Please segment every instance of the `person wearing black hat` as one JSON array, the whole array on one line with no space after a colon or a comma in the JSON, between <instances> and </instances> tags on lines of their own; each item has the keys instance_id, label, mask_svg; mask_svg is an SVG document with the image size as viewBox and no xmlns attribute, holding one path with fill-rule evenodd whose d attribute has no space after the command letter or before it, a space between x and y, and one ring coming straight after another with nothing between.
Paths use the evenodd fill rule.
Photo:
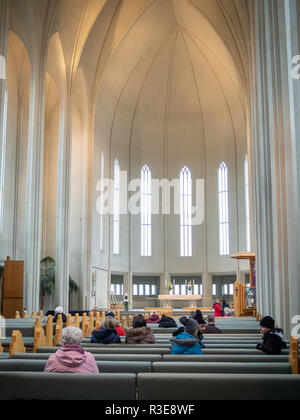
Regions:
<instances>
[{"instance_id":1,"label":"person wearing black hat","mask_svg":"<svg viewBox=\"0 0 300 420\"><path fill-rule=\"evenodd\" d=\"M173 335L174 338L171 339L172 347L171 354L202 354L201 346L197 335L199 330L200 326L196 320L190 317L190 318L183 316L179 320L183 327L179 328Z\"/></svg>"},{"instance_id":2,"label":"person wearing black hat","mask_svg":"<svg viewBox=\"0 0 300 420\"><path fill-rule=\"evenodd\" d=\"M283 332L280 328L275 328L275 322L273 318L269 316L265 316L267 317L262 318L260 322L260 331L262 335L263 340L263 344L257 344L256 348L268 354L273 355L278 355L281 353L281 349L287 348L286 344L283 340Z\"/></svg>"}]
</instances>

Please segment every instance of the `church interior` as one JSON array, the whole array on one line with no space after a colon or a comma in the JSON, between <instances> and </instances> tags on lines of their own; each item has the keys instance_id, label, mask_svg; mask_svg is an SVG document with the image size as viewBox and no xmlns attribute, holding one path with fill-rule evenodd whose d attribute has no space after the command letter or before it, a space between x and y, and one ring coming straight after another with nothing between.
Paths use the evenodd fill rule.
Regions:
<instances>
[{"instance_id":1,"label":"church interior","mask_svg":"<svg viewBox=\"0 0 300 420\"><path fill-rule=\"evenodd\" d=\"M0 0L0 315L0 383L6 390L0 399L98 399L102 400L299 399L300 391L299 360L300 308L300 216L300 0ZM81 395L70 378L43 372L47 360L60 346L64 327L73 326L81 330L83 348L94 355L100 373L93 383L88 375L78 374ZM130 344L121 337L120 344L99 345L92 342L93 332L105 324L107 318L113 318L125 331L131 329L138 314L173 319L175 326L150 325L157 344ZM206 322L215 314L215 323L224 334L204 334L202 355L174 356L170 343L173 334L198 311ZM260 329L270 317L287 345L279 354L265 355L255 346L262 340ZM22 378L32 383L28 390L24 389ZM60 396L55 392L56 387L65 389ZM223 314L216 314L219 303Z\"/></svg>"}]
</instances>

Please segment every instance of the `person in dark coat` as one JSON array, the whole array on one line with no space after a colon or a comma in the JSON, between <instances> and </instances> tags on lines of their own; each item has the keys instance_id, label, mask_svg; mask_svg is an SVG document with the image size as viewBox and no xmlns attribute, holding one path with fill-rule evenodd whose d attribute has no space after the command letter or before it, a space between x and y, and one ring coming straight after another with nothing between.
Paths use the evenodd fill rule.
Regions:
<instances>
[{"instance_id":1,"label":"person in dark coat","mask_svg":"<svg viewBox=\"0 0 300 420\"><path fill-rule=\"evenodd\" d=\"M63 308L59 306L55 308L55 314L53 319L53 323L56 323L57 321L58 316L61 315L62 317L62 322L65 323L66 321L66 316L63 312Z\"/></svg>"},{"instance_id":2,"label":"person in dark coat","mask_svg":"<svg viewBox=\"0 0 300 420\"><path fill-rule=\"evenodd\" d=\"M91 343L111 344L112 343L121 343L121 341L117 331L115 328L117 323L115 318L113 317L106 317L103 321L99 329L97 330L93 330L92 332Z\"/></svg>"},{"instance_id":3,"label":"person in dark coat","mask_svg":"<svg viewBox=\"0 0 300 420\"><path fill-rule=\"evenodd\" d=\"M173 318L169 317L165 316L167 315L162 314L162 317L159 323L159 327L162 328L177 328L177 324Z\"/></svg>"},{"instance_id":4,"label":"person in dark coat","mask_svg":"<svg viewBox=\"0 0 300 420\"><path fill-rule=\"evenodd\" d=\"M139 328L146 327L146 321L143 315L139 314L133 318L132 324L132 328Z\"/></svg>"},{"instance_id":5,"label":"person in dark coat","mask_svg":"<svg viewBox=\"0 0 300 420\"><path fill-rule=\"evenodd\" d=\"M257 344L257 349L271 355L280 355L282 349L288 348L284 340L283 342L283 332L280 328L275 328L275 322L273 318L269 316L265 316L260 322L260 331L262 335L263 340L263 344Z\"/></svg>"},{"instance_id":6,"label":"person in dark coat","mask_svg":"<svg viewBox=\"0 0 300 420\"><path fill-rule=\"evenodd\" d=\"M209 314L206 319L207 323L203 332L205 334L221 334L223 333L220 329L215 326L215 317L213 314Z\"/></svg>"},{"instance_id":7,"label":"person in dark coat","mask_svg":"<svg viewBox=\"0 0 300 420\"><path fill-rule=\"evenodd\" d=\"M196 320L197 320L199 324L202 323L203 319L203 315L200 309L199 311L198 308L196 311L191 313L190 317L191 317Z\"/></svg>"}]
</instances>

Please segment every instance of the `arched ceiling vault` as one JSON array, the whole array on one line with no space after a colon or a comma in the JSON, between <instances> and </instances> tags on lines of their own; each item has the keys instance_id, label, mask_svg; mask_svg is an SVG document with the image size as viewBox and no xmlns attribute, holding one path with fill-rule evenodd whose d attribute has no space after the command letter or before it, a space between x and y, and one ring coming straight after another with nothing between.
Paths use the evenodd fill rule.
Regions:
<instances>
[{"instance_id":1,"label":"arched ceiling vault","mask_svg":"<svg viewBox=\"0 0 300 420\"><path fill-rule=\"evenodd\" d=\"M246 89L247 81L249 29L249 0L79 0L43 0L39 2L32 0L12 0L11 15L11 29L17 33L28 47L30 56L35 47L36 39L40 39L43 28L47 28L47 34L42 34L43 39L57 32L60 39L65 62L66 77L75 76L78 66L81 66L85 78L90 104L95 108L99 91L114 63L126 73L123 80L121 75L116 81L120 93L124 87L124 83L144 53L164 35L168 34L173 27L180 27L188 40L197 43L202 52L207 48L206 57L214 55L226 72L231 76L232 82L242 98ZM122 53L127 49L127 57L126 62Z\"/></svg>"}]
</instances>

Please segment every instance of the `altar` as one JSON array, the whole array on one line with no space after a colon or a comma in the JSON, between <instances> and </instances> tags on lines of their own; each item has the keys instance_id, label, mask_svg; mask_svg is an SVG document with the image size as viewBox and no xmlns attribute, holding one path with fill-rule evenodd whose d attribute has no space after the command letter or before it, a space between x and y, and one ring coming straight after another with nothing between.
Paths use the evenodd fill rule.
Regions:
<instances>
[{"instance_id":1,"label":"altar","mask_svg":"<svg viewBox=\"0 0 300 420\"><path fill-rule=\"evenodd\" d=\"M192 308L196 308L197 306L196 302L202 300L202 297L199 295L172 295L168 294L166 295L160 295L158 296L158 300L162 302L164 307L171 307L172 305L171 306L172 301L180 301L187 302L189 307Z\"/></svg>"}]
</instances>

